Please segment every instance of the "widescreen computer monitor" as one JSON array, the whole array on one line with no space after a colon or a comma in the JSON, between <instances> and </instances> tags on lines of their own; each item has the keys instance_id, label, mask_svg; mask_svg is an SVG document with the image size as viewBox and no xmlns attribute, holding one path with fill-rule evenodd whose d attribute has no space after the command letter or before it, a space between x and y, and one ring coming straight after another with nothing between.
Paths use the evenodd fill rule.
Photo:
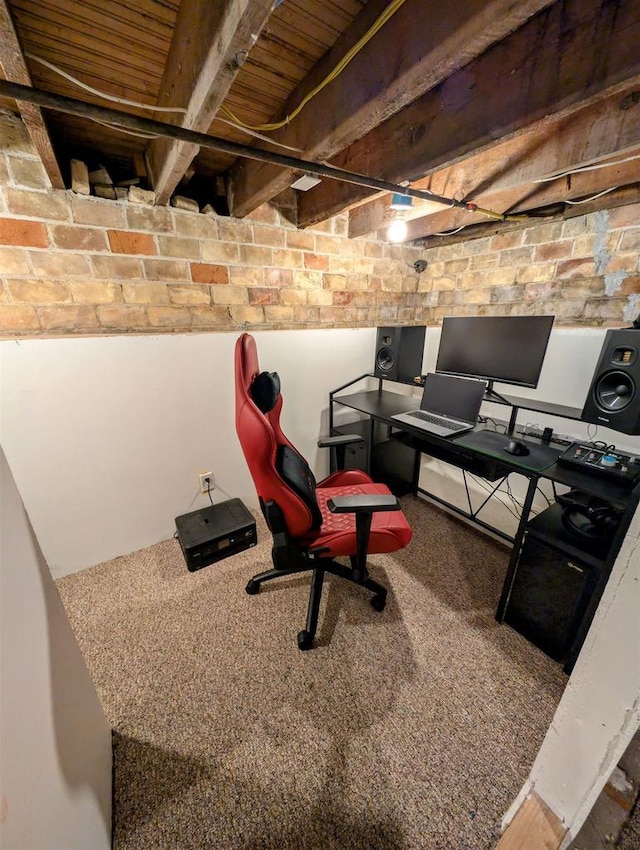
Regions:
<instances>
[{"instance_id":1,"label":"widescreen computer monitor","mask_svg":"<svg viewBox=\"0 0 640 850\"><path fill-rule=\"evenodd\" d=\"M533 388L537 387L554 318L553 316L500 317L481 316L477 317L444 317L436 367L436 371L462 376L488 379L490 388L493 381Z\"/></svg>"}]
</instances>

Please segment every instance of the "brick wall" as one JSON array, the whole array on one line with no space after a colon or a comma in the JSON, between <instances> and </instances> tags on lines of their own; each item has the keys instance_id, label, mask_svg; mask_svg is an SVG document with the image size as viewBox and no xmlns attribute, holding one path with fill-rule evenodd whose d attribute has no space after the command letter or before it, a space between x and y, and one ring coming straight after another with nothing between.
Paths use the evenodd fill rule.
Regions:
<instances>
[{"instance_id":1,"label":"brick wall","mask_svg":"<svg viewBox=\"0 0 640 850\"><path fill-rule=\"evenodd\" d=\"M425 250L390 245L375 238L347 239L347 216L338 216L314 229L298 230L287 220L288 209L266 205L244 220L94 198L52 189L19 120L5 114L0 117L0 299L0 335L11 336L230 330L240 327L280 328L373 326L389 324L434 324L445 315L555 313L559 324L618 326L640 312L640 280L638 261L640 241L640 204L506 231L498 225L493 235ZM418 276L410 266L420 256L428 261L427 271Z\"/></svg>"},{"instance_id":2,"label":"brick wall","mask_svg":"<svg viewBox=\"0 0 640 850\"><path fill-rule=\"evenodd\" d=\"M437 324L445 315L525 315L545 312L556 316L556 324L583 326L618 326L637 317L640 312L640 202L610 210L604 210L564 220L559 218L512 229L507 225L497 227L493 235L432 249L426 253L429 265L420 284L426 291L424 304L430 308L430 320Z\"/></svg>"}]
</instances>

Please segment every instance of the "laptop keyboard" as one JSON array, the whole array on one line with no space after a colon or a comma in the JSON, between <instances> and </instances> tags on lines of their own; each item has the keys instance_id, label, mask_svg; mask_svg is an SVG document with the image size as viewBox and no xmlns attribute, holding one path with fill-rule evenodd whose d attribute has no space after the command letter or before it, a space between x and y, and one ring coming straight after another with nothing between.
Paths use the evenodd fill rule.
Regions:
<instances>
[{"instance_id":1,"label":"laptop keyboard","mask_svg":"<svg viewBox=\"0 0 640 850\"><path fill-rule=\"evenodd\" d=\"M415 411L408 414L410 416L435 425L446 428L455 429L460 427L460 422L450 420L427 413L423 411Z\"/></svg>"}]
</instances>

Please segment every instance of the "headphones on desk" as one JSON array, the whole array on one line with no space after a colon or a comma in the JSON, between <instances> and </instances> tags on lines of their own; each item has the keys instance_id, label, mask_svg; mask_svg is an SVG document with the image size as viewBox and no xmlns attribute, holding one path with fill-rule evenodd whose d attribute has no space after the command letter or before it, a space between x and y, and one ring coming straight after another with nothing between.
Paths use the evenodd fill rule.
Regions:
<instances>
[{"instance_id":1,"label":"headphones on desk","mask_svg":"<svg viewBox=\"0 0 640 850\"><path fill-rule=\"evenodd\" d=\"M622 514L622 510L616 508L602 499L588 495L577 490L572 490L568 493L557 496L557 502L563 506L562 521L563 525L568 532L584 540L610 540L614 535L618 527Z\"/></svg>"}]
</instances>

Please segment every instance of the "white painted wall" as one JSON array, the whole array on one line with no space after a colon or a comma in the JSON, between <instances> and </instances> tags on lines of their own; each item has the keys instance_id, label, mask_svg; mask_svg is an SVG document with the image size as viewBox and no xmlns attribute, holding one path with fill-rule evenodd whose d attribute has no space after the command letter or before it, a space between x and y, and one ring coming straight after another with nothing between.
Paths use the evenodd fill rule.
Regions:
<instances>
[{"instance_id":1,"label":"white painted wall","mask_svg":"<svg viewBox=\"0 0 640 850\"><path fill-rule=\"evenodd\" d=\"M2 450L0 450L0 591L0 612L2 705L0 715L0 782L1 790L0 845L7 850L107 850L111 845L111 730L105 718L61 602L30 525Z\"/></svg>"},{"instance_id":2,"label":"white painted wall","mask_svg":"<svg viewBox=\"0 0 640 850\"><path fill-rule=\"evenodd\" d=\"M217 488L214 501L236 496L256 508L255 492L234 432L233 351L237 335L230 333L11 341L0 342L0 437L54 578L157 542L174 534L174 517L207 504L198 491L197 472L213 470ZM285 431L321 477L327 471L328 453L316 447L317 438L328 431L328 393L332 389L372 368L376 329L351 330L266 331L256 333L262 368L280 372L283 382ZM517 390L517 394L582 407L601 348L605 331L595 329L559 330L553 332L538 390ZM456 503L464 505L461 470L424 457L421 485ZM587 424L522 413L519 422L529 421L586 439ZM506 498L507 508L492 500L482 515L485 520L512 534L517 523ZM427 330L423 371L434 370L440 330ZM640 439L600 429L597 437L640 453ZM525 480L513 475L509 480L516 498L524 498ZM504 418L507 408L484 404L482 413ZM475 505L486 495L481 485L472 485ZM349 412L336 407L338 415L349 418Z\"/></svg>"},{"instance_id":3,"label":"white painted wall","mask_svg":"<svg viewBox=\"0 0 640 850\"><path fill-rule=\"evenodd\" d=\"M601 791L640 725L640 511L637 511L615 565L582 650L525 786L505 817L505 824L509 822L528 793L534 789L570 831L561 847L566 848L579 831Z\"/></svg>"},{"instance_id":4,"label":"white painted wall","mask_svg":"<svg viewBox=\"0 0 640 850\"><path fill-rule=\"evenodd\" d=\"M236 333L7 341L0 343L0 438L52 574L56 578L173 536L176 517L209 503L198 491L198 472L212 470L218 487L213 496L216 501L238 496L251 506L257 506L255 492L235 434L233 358ZM327 453L317 449L316 440L327 423L328 391L371 368L376 329L260 332L255 334L262 368L281 374L284 399L283 424L287 434L320 475L327 471Z\"/></svg>"}]
</instances>

